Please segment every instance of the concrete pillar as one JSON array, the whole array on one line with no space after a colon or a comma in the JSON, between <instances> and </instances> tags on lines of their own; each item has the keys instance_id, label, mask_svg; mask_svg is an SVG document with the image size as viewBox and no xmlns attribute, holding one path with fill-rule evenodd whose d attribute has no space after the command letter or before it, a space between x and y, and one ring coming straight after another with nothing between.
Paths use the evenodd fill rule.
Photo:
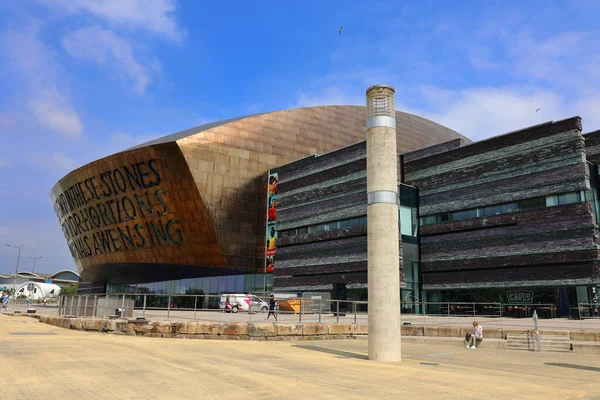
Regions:
<instances>
[{"instance_id":1,"label":"concrete pillar","mask_svg":"<svg viewBox=\"0 0 600 400\"><path fill-rule=\"evenodd\" d=\"M397 192L398 188L395 108L394 97L395 90L390 86L378 85L370 88L366 91L367 101L367 181L368 203L367 213L368 233L368 345L369 359L384 362L397 362L401 360L400 293L399 230L398 232L399 217L397 201Z\"/></svg>"}]
</instances>

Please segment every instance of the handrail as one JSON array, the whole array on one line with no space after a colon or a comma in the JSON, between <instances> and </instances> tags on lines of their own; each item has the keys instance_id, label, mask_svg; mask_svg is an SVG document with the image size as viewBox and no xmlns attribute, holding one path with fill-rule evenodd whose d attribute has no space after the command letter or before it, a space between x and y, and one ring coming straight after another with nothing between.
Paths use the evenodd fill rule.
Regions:
<instances>
[{"instance_id":1,"label":"handrail","mask_svg":"<svg viewBox=\"0 0 600 400\"><path fill-rule=\"evenodd\" d=\"M160 293L133 293L119 292L117 293L96 293L74 294L61 294L60 296L95 296L131 296L129 297L138 296L171 297L221 297L228 294L244 294L244 295L261 297L263 300L268 298L266 294L252 292L234 293L212 294L190 294ZM401 304L437 304L466 305L476 305L529 306L552 306L557 307L557 305L553 303L513 303L491 302L472 302L466 301L462 302L440 301L435 302L431 301L401 301ZM369 301L361 300L346 300L330 299L329 301L338 301L342 302L367 304ZM300 299L301 297L275 297L279 300ZM309 299L303 298L306 300L311 300Z\"/></svg>"},{"instance_id":2,"label":"handrail","mask_svg":"<svg viewBox=\"0 0 600 400\"><path fill-rule=\"evenodd\" d=\"M99 294L64 294L59 297L58 306L59 315L106 317L118 312L125 316L132 317L141 310L141 316L146 316L146 311L151 311L160 317L156 312L165 312L167 320L173 315L184 315L176 313L193 311L193 319L196 319L198 311L248 313L250 321L255 312L267 312L269 308L268 299L264 294L244 293L247 297L258 297L264 302L259 305L260 309L256 311L256 302L246 301L243 305L237 298L230 304L225 304L223 300L224 296L215 294L173 294L151 293L101 293ZM458 302L413 302L401 301L401 310L402 314L417 314L426 316L479 317L493 318L500 317L530 317L535 309L543 317L554 318L558 309L557 305L549 303L540 303ZM277 304L274 314L275 320L280 315L297 315L298 322L302 322L303 316L318 315L318 322L328 315L332 315L336 322L348 314L353 315L353 323L357 323L358 315L364 316L368 311L368 301L318 299L295 297L276 298Z\"/></svg>"}]
</instances>

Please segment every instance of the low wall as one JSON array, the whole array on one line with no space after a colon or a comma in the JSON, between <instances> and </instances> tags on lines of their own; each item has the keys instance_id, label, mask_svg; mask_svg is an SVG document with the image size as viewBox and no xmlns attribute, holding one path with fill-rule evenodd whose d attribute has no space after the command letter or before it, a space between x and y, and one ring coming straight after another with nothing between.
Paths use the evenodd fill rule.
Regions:
<instances>
[{"instance_id":1,"label":"low wall","mask_svg":"<svg viewBox=\"0 0 600 400\"><path fill-rule=\"evenodd\" d=\"M600 355L600 342L583 342L579 341L581 342L572 342L572 348L574 353L580 353Z\"/></svg>"},{"instance_id":2,"label":"low wall","mask_svg":"<svg viewBox=\"0 0 600 400\"><path fill-rule=\"evenodd\" d=\"M35 318L44 323L68 329L124 334L134 336L177 338L222 339L231 340L316 340L358 338L366 338L368 334L368 324L307 323L290 324L270 322L227 322L193 321L186 322L174 321L158 321L118 319L114 320L87 317L79 318L67 318L47 315L29 314L15 314L21 316ZM470 333L473 329L469 327L422 327L402 325L402 335L406 337L449 338L461 343L466 333ZM548 334L569 336L573 342L593 342L600 345L600 332L568 331L540 331L541 334ZM484 334L485 339L505 340L507 335L527 333L527 330L501 329L485 329Z\"/></svg>"},{"instance_id":3,"label":"low wall","mask_svg":"<svg viewBox=\"0 0 600 400\"><path fill-rule=\"evenodd\" d=\"M252 323L193 321L186 322L172 321L157 321L117 319L113 320L94 318L69 318L41 315L22 315L35 318L41 322L69 329L113 333L119 333L134 336L174 338L218 339L233 340L297 340L354 338L367 335L367 324L321 324L317 323L285 324L270 322L256 322Z\"/></svg>"}]
</instances>

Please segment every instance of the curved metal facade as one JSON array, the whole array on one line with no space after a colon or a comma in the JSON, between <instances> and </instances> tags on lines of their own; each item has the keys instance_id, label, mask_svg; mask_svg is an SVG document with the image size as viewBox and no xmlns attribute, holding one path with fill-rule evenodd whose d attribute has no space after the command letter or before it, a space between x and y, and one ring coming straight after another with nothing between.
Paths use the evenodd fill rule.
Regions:
<instances>
[{"instance_id":1,"label":"curved metal facade","mask_svg":"<svg viewBox=\"0 0 600 400\"><path fill-rule=\"evenodd\" d=\"M83 280L91 282L136 283L204 276L233 274L245 272L264 272L267 181L266 174L269 169L315 154L323 154L364 140L366 108L356 106L325 106L281 111L222 121L179 132L93 162L69 173L52 188L51 199L65 237ZM403 153L458 138L466 139L457 133L431 121L405 113L396 112L398 153Z\"/></svg>"}]
</instances>

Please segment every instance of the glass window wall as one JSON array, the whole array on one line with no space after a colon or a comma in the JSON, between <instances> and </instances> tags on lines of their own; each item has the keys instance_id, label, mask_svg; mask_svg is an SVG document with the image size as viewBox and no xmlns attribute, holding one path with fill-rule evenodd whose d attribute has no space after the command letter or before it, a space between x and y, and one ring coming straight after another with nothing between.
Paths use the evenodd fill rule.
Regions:
<instances>
[{"instance_id":1,"label":"glass window wall","mask_svg":"<svg viewBox=\"0 0 600 400\"><path fill-rule=\"evenodd\" d=\"M468 212L466 211L459 211L453 213L452 218L454 221L458 221L468 219Z\"/></svg>"},{"instance_id":2,"label":"glass window wall","mask_svg":"<svg viewBox=\"0 0 600 400\"><path fill-rule=\"evenodd\" d=\"M549 207L558 205L558 196L547 196L546 199L546 207Z\"/></svg>"},{"instance_id":3,"label":"glass window wall","mask_svg":"<svg viewBox=\"0 0 600 400\"><path fill-rule=\"evenodd\" d=\"M558 196L558 201L559 205L576 203L580 202L580 195L577 191L576 193L569 193L561 195Z\"/></svg>"},{"instance_id":4,"label":"glass window wall","mask_svg":"<svg viewBox=\"0 0 600 400\"><path fill-rule=\"evenodd\" d=\"M348 228L357 226L366 225L367 221L366 215L365 217L358 217L337 221L333 221L321 224L278 231L279 237L284 237L300 235L318 232L332 231L337 229Z\"/></svg>"},{"instance_id":5,"label":"glass window wall","mask_svg":"<svg viewBox=\"0 0 600 400\"><path fill-rule=\"evenodd\" d=\"M491 206L489 207L485 207L483 210L483 215L486 216L498 215L501 214L502 211L501 206Z\"/></svg>"},{"instance_id":6,"label":"glass window wall","mask_svg":"<svg viewBox=\"0 0 600 400\"><path fill-rule=\"evenodd\" d=\"M473 209L456 211L451 213L445 213L421 217L420 221L422 225L428 225L452 221L458 221L485 216L491 216L521 211L530 211L548 207L577 203L585 201L585 197L584 192L570 192L562 194L521 200L516 203L508 203L491 205L484 207Z\"/></svg>"},{"instance_id":7,"label":"glass window wall","mask_svg":"<svg viewBox=\"0 0 600 400\"><path fill-rule=\"evenodd\" d=\"M273 286L273 274L247 274L245 275L236 275L212 277L196 278L157 282L133 285L114 285L108 284L107 289L108 293L146 293L169 294L215 294L219 295L223 293L245 293L252 292L262 294L265 290L265 286L267 292L271 291Z\"/></svg>"},{"instance_id":8,"label":"glass window wall","mask_svg":"<svg viewBox=\"0 0 600 400\"><path fill-rule=\"evenodd\" d=\"M412 212L411 208L403 206L399 206L401 234L408 236L413 236Z\"/></svg>"},{"instance_id":9,"label":"glass window wall","mask_svg":"<svg viewBox=\"0 0 600 400\"><path fill-rule=\"evenodd\" d=\"M598 191L598 187L599 175L598 166L593 164L588 164L590 174L591 198L593 202L593 207L597 225L600 224L600 197Z\"/></svg>"},{"instance_id":10,"label":"glass window wall","mask_svg":"<svg viewBox=\"0 0 600 400\"><path fill-rule=\"evenodd\" d=\"M516 212L517 210L517 204L515 203L510 203L508 204L503 204L501 207L501 213L509 213Z\"/></svg>"}]
</instances>

